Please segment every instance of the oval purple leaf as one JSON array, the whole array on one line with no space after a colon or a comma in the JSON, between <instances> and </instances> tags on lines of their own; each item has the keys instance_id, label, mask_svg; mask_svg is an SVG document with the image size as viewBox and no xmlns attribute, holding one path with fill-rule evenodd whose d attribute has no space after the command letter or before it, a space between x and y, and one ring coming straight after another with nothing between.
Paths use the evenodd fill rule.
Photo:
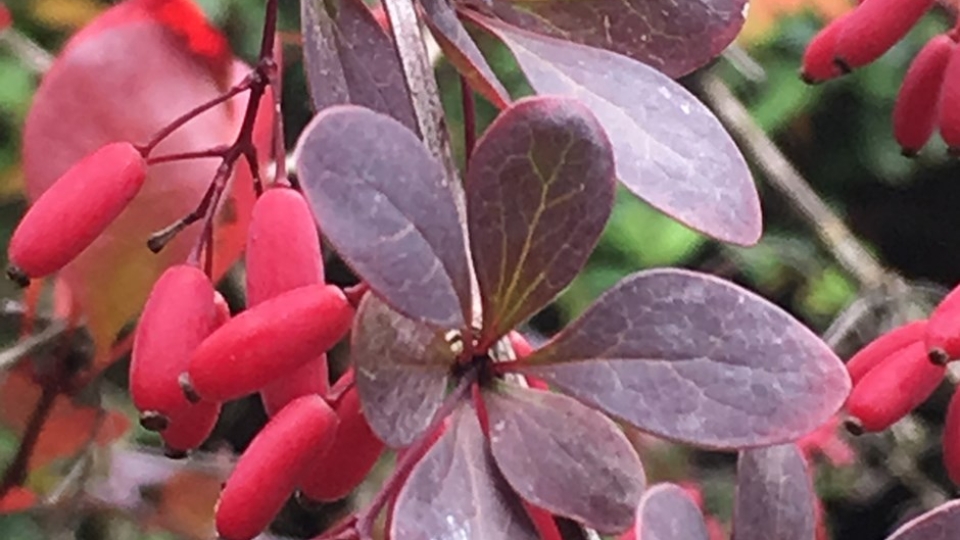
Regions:
<instances>
[{"instance_id":1,"label":"oval purple leaf","mask_svg":"<svg viewBox=\"0 0 960 540\"><path fill-rule=\"evenodd\" d=\"M709 536L700 510L682 488L673 484L666 483L654 486L645 493L637 510L635 530L637 540L708 540Z\"/></svg>"},{"instance_id":2,"label":"oval purple leaf","mask_svg":"<svg viewBox=\"0 0 960 540\"><path fill-rule=\"evenodd\" d=\"M690 227L722 241L745 245L754 244L760 237L762 226L759 198L746 162L731 138L711 111L680 85L650 67L624 56L598 49L576 45L522 31L484 17L469 15L472 19L503 40L514 54L531 84L538 93L564 95L579 98L593 111L610 137L614 148L618 177L629 190L658 209Z\"/></svg>"},{"instance_id":3,"label":"oval purple leaf","mask_svg":"<svg viewBox=\"0 0 960 540\"><path fill-rule=\"evenodd\" d=\"M588 2L573 2L561 0L493 0L493 11L502 19L517 26L561 39L617 52L649 65L673 77L681 77L702 66L722 52L734 39L743 25L747 0L703 0L691 1L661 0L592 0Z\"/></svg>"},{"instance_id":4,"label":"oval purple leaf","mask_svg":"<svg viewBox=\"0 0 960 540\"><path fill-rule=\"evenodd\" d=\"M894 532L887 540L954 540L960 531L960 500L954 500L943 504L903 525Z\"/></svg>"},{"instance_id":5,"label":"oval purple leaf","mask_svg":"<svg viewBox=\"0 0 960 540\"><path fill-rule=\"evenodd\" d=\"M840 359L817 336L783 310L755 294L716 277L683 270L669 269L641 272L625 278L546 345L534 353L520 370L544 379L577 398L621 418L643 430L675 440L710 448L737 448L775 444L796 439L823 424L840 407L850 390L850 379Z\"/></svg>"},{"instance_id":6,"label":"oval purple leaf","mask_svg":"<svg viewBox=\"0 0 960 540\"><path fill-rule=\"evenodd\" d=\"M428 153L416 135L392 118L357 106L336 106L319 113L301 135L296 151L297 173L321 230L340 255L369 286L394 309L411 318L449 329L462 328L470 313L470 281L465 244L455 203L441 167Z\"/></svg>"},{"instance_id":7,"label":"oval purple leaf","mask_svg":"<svg viewBox=\"0 0 960 540\"><path fill-rule=\"evenodd\" d=\"M538 540L539 536L516 494L512 492L494 465L478 421L471 408L464 406L455 412L445 432L415 467L397 496L393 511L390 537L399 540L428 540L441 539L474 540L509 539L514 540Z\"/></svg>"},{"instance_id":8,"label":"oval purple leaf","mask_svg":"<svg viewBox=\"0 0 960 540\"><path fill-rule=\"evenodd\" d=\"M570 518L600 531L610 533L622 532L633 524L635 511L644 490L645 478L640 460L627 438L614 422L601 413L565 396L545 391L525 389L503 385L499 390L483 393L489 419L491 449L498 467L514 490L525 500L558 515Z\"/></svg>"},{"instance_id":9,"label":"oval purple leaf","mask_svg":"<svg viewBox=\"0 0 960 540\"><path fill-rule=\"evenodd\" d=\"M814 540L816 527L815 498L812 483L805 461L796 445L788 444L778 446L742 451L738 462L736 495L733 522L733 540Z\"/></svg>"},{"instance_id":10,"label":"oval purple leaf","mask_svg":"<svg viewBox=\"0 0 960 540\"><path fill-rule=\"evenodd\" d=\"M467 211L472 253L482 298L483 328L480 338L481 346L491 343L548 303L576 276L596 244L612 209L615 190L613 157L609 141L599 124L586 107L571 98L527 98L516 103L498 117L479 141L469 163L466 178Z\"/></svg>"},{"instance_id":11,"label":"oval purple leaf","mask_svg":"<svg viewBox=\"0 0 960 540\"><path fill-rule=\"evenodd\" d=\"M359 305L352 332L350 356L355 370L355 381L367 421L379 438L390 447L401 448L410 445L428 428L446 392L450 371L456 360L456 354L445 339L442 331L407 318L394 311L374 295L366 295Z\"/></svg>"},{"instance_id":12,"label":"oval purple leaf","mask_svg":"<svg viewBox=\"0 0 960 540\"><path fill-rule=\"evenodd\" d=\"M324 0L304 0L301 4L301 26L304 43L304 68L314 109L319 111L333 105L352 104L363 106L394 117L410 129L417 130L416 118L401 66L392 41L379 25L362 0L340 0L335 18L328 15Z\"/></svg>"}]
</instances>

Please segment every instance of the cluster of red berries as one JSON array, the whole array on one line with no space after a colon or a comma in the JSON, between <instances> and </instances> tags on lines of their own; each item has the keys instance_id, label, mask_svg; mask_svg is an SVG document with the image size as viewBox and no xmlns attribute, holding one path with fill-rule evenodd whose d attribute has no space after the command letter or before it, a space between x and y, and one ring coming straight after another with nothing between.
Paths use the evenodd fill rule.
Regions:
<instances>
[{"instance_id":1,"label":"cluster of red berries","mask_svg":"<svg viewBox=\"0 0 960 540\"><path fill-rule=\"evenodd\" d=\"M914 321L891 330L867 345L848 361L847 366L854 386L845 406L848 417L847 428L854 433L882 431L905 416L929 397L944 379L947 363L960 359L960 287L957 287L941 302L926 320ZM950 478L960 485L960 391L952 397L947 413L943 438L944 461Z\"/></svg>"},{"instance_id":2,"label":"cluster of red berries","mask_svg":"<svg viewBox=\"0 0 960 540\"><path fill-rule=\"evenodd\" d=\"M153 286L135 333L130 373L131 394L145 428L159 432L171 457L179 457L200 446L213 430L223 402L259 392L270 419L239 460L222 493L216 512L217 531L224 540L251 539L265 529L297 488L310 500L327 501L344 497L362 481L384 449L365 420L350 371L330 389L326 352L345 336L352 324L354 307L339 287L325 284L318 229L307 202L297 190L278 186L265 191L254 206L246 246L248 309L232 319L226 302L215 290L209 276L193 264L180 264L167 269ZM138 149L127 142L107 145L72 167L29 209L10 242L10 275L21 281L53 274L74 259L114 221L144 184L147 164Z\"/></svg>"},{"instance_id":3,"label":"cluster of red berries","mask_svg":"<svg viewBox=\"0 0 960 540\"><path fill-rule=\"evenodd\" d=\"M960 47L955 46L960 35L954 30L931 39L913 60L905 76L897 98L893 114L894 134L905 156L914 157L929 140L938 128L952 155L960 152L960 108L952 104L960 103ZM900 40L934 4L935 0L870 0L861 3L856 9L834 20L812 39L804 54L801 75L804 80L811 84L825 81L842 75L876 60Z\"/></svg>"}]
</instances>

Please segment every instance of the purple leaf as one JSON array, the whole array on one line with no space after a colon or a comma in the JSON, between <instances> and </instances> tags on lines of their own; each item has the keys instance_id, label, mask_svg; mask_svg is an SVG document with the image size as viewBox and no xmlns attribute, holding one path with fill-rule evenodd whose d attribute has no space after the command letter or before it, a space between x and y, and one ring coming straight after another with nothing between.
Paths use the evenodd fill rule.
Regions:
<instances>
[{"instance_id":1,"label":"purple leaf","mask_svg":"<svg viewBox=\"0 0 960 540\"><path fill-rule=\"evenodd\" d=\"M733 523L733 540L814 540L816 527L815 496L811 480L803 456L794 443L778 446L742 451L738 463L736 496Z\"/></svg>"},{"instance_id":2,"label":"purple leaf","mask_svg":"<svg viewBox=\"0 0 960 540\"><path fill-rule=\"evenodd\" d=\"M500 115L479 141L468 166L466 181L467 211L472 251L483 303L483 328L480 343L491 343L545 305L571 281L583 266L596 243L611 212L615 190L613 157L609 142L600 125L586 107L572 99L551 97L522 99Z\"/></svg>"},{"instance_id":3,"label":"purple leaf","mask_svg":"<svg viewBox=\"0 0 960 540\"><path fill-rule=\"evenodd\" d=\"M943 504L901 526L886 540L951 540L955 539L960 528L960 500L954 500Z\"/></svg>"},{"instance_id":4,"label":"purple leaf","mask_svg":"<svg viewBox=\"0 0 960 540\"><path fill-rule=\"evenodd\" d=\"M511 100L508 94L486 61L480 50L457 17L456 12L446 0L419 0L425 15L425 21L447 58L466 79L471 87L477 91L498 108L502 109L507 107Z\"/></svg>"},{"instance_id":5,"label":"purple leaf","mask_svg":"<svg viewBox=\"0 0 960 540\"><path fill-rule=\"evenodd\" d=\"M708 540L709 536L701 511L683 489L673 484L665 483L654 486L645 493L637 510L635 531L637 540Z\"/></svg>"},{"instance_id":6,"label":"purple leaf","mask_svg":"<svg viewBox=\"0 0 960 540\"><path fill-rule=\"evenodd\" d=\"M360 105L394 117L416 133L417 125L412 104L398 56L392 41L379 25L362 0L339 0L334 17L328 11L330 4L325 0L304 0L301 4L301 26L303 34L304 67L315 110L320 111L330 106L344 104Z\"/></svg>"},{"instance_id":7,"label":"purple leaf","mask_svg":"<svg viewBox=\"0 0 960 540\"><path fill-rule=\"evenodd\" d=\"M736 36L743 24L747 0L701 0L691 1L661 0L592 0L588 2L575 2L560 0L493 0L493 10L501 19L526 29L584 45L606 49L622 54L649 65L673 77L684 76L719 55Z\"/></svg>"},{"instance_id":8,"label":"purple leaf","mask_svg":"<svg viewBox=\"0 0 960 540\"><path fill-rule=\"evenodd\" d=\"M616 424L604 415L568 397L545 391L525 389L503 385L498 390L484 393L490 426L490 445L496 464L513 489L525 500L552 513L572 519L603 532L622 532L633 524L635 511L644 489L645 479L641 463L633 447Z\"/></svg>"},{"instance_id":9,"label":"purple leaf","mask_svg":"<svg viewBox=\"0 0 960 540\"><path fill-rule=\"evenodd\" d=\"M394 119L361 107L347 105L328 108L316 116L302 134L296 150L297 172L313 211L326 237L341 256L390 306L408 317L445 328L462 328L470 309L470 281L465 245L457 212L451 191L445 183L443 171L412 132Z\"/></svg>"},{"instance_id":10,"label":"purple leaf","mask_svg":"<svg viewBox=\"0 0 960 540\"><path fill-rule=\"evenodd\" d=\"M538 536L517 495L512 492L495 467L476 416L470 407L463 406L453 415L452 422L445 432L413 470L397 497L394 508L390 537L399 540L431 540L436 539L481 540L503 539L518 540L539 540Z\"/></svg>"},{"instance_id":11,"label":"purple leaf","mask_svg":"<svg viewBox=\"0 0 960 540\"><path fill-rule=\"evenodd\" d=\"M401 448L410 445L427 429L445 394L451 367L456 363L456 355L440 331L402 316L373 295L366 295L358 309L352 333L350 355L355 371L356 384L367 421L379 438L390 447Z\"/></svg>"},{"instance_id":12,"label":"purple leaf","mask_svg":"<svg viewBox=\"0 0 960 540\"><path fill-rule=\"evenodd\" d=\"M511 49L531 84L538 93L572 96L582 100L595 114L610 137L614 148L618 176L628 189L658 209L692 228L723 241L746 245L754 244L761 234L762 224L759 198L746 162L730 137L713 114L683 87L650 67L629 58L603 50L572 44L522 31L483 17L470 15L471 19L495 34Z\"/></svg>"},{"instance_id":13,"label":"purple leaf","mask_svg":"<svg viewBox=\"0 0 960 540\"><path fill-rule=\"evenodd\" d=\"M850 389L850 379L842 363L824 342L786 312L755 294L716 277L683 270L667 269L641 272L625 278L518 369L543 379L585 402L620 417L639 428L667 438L709 448L736 448L775 444L796 439L823 424L841 406Z\"/></svg>"}]
</instances>

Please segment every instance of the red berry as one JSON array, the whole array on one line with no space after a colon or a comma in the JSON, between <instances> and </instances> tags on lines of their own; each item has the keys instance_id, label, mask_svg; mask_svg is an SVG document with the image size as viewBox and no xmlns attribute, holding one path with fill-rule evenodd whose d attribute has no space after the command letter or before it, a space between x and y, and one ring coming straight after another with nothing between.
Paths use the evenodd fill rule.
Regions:
<instances>
[{"instance_id":1,"label":"red berry","mask_svg":"<svg viewBox=\"0 0 960 540\"><path fill-rule=\"evenodd\" d=\"M178 383L178 376L188 367L191 356L202 341L214 331L218 323L218 311L215 304L215 291L208 277L198 268L188 265L177 265L166 270L156 282L147 300L135 332L130 369L130 389L135 407L148 415L168 417L181 409L193 406L185 398ZM161 425L164 418L155 418Z\"/></svg>"},{"instance_id":2,"label":"red berry","mask_svg":"<svg viewBox=\"0 0 960 540\"><path fill-rule=\"evenodd\" d=\"M310 360L289 374L285 375L270 383L260 391L261 400L268 415L273 416L292 400L305 395L318 395L325 396L329 388L327 354L322 354L317 358Z\"/></svg>"},{"instance_id":3,"label":"red berry","mask_svg":"<svg viewBox=\"0 0 960 540\"><path fill-rule=\"evenodd\" d=\"M59 178L29 209L14 232L9 245L10 275L21 281L36 277L43 277L59 270L75 258L95 240L121 213L140 190L146 175L146 162L134 146L126 142L107 144L78 162Z\"/></svg>"},{"instance_id":4,"label":"red berry","mask_svg":"<svg viewBox=\"0 0 960 540\"><path fill-rule=\"evenodd\" d=\"M931 363L928 359L924 345L918 342L897 352L865 375L849 396L846 406L849 414L858 425L849 427L870 432L882 431L903 417L926 400L941 382L945 373L945 367Z\"/></svg>"},{"instance_id":5,"label":"red berry","mask_svg":"<svg viewBox=\"0 0 960 540\"><path fill-rule=\"evenodd\" d=\"M808 84L814 84L826 81L841 76L847 72L835 61L835 51L837 38L842 28L847 15L844 15L835 19L812 38L805 51L802 59L801 78Z\"/></svg>"},{"instance_id":6,"label":"red berry","mask_svg":"<svg viewBox=\"0 0 960 540\"><path fill-rule=\"evenodd\" d=\"M2 3L0 3L0 33L1 33L12 25L12 16L7 7Z\"/></svg>"},{"instance_id":7,"label":"red berry","mask_svg":"<svg viewBox=\"0 0 960 540\"><path fill-rule=\"evenodd\" d=\"M246 259L248 303L251 307L290 290L323 282L323 263L318 230L309 206L301 194L291 189L282 187L268 190L256 201L247 238ZM267 413L272 416L291 400L304 395L313 394L325 395L328 389L328 371L326 355L322 354L287 375L282 376L262 389L260 395Z\"/></svg>"},{"instance_id":8,"label":"red berry","mask_svg":"<svg viewBox=\"0 0 960 540\"><path fill-rule=\"evenodd\" d=\"M933 5L936 0L870 0L861 4L848 15L838 36L835 48L835 60L848 69L858 68L876 60L906 35L909 31Z\"/></svg>"},{"instance_id":9,"label":"red berry","mask_svg":"<svg viewBox=\"0 0 960 540\"><path fill-rule=\"evenodd\" d=\"M349 494L363 481L378 459L384 447L383 443L375 436L363 415L359 397L354 386L343 394L336 406L337 414L340 420L336 439L326 456L315 464L314 468L306 474L305 480L300 486L303 493L308 499L319 501L331 501L341 499Z\"/></svg>"},{"instance_id":10,"label":"red berry","mask_svg":"<svg viewBox=\"0 0 960 540\"><path fill-rule=\"evenodd\" d=\"M246 253L246 267L247 299L251 307L293 289L323 282L323 267L318 230L309 207L302 195L290 188L275 188L268 190L259 198L254 206L247 238Z\"/></svg>"},{"instance_id":11,"label":"red berry","mask_svg":"<svg viewBox=\"0 0 960 540\"><path fill-rule=\"evenodd\" d=\"M922 320L906 324L889 331L875 339L861 349L847 362L846 366L850 375L852 384L856 386L861 379L871 370L898 351L923 340L926 332L928 321Z\"/></svg>"},{"instance_id":12,"label":"red berry","mask_svg":"<svg viewBox=\"0 0 960 540\"><path fill-rule=\"evenodd\" d=\"M943 364L951 360L960 358L960 285L951 291L938 305L931 314L925 333L925 342L931 361Z\"/></svg>"},{"instance_id":13,"label":"red berry","mask_svg":"<svg viewBox=\"0 0 960 540\"><path fill-rule=\"evenodd\" d=\"M220 293L215 291L214 301L216 312L216 327L221 326L231 319L231 315L230 308L225 298Z\"/></svg>"},{"instance_id":14,"label":"red berry","mask_svg":"<svg viewBox=\"0 0 960 540\"><path fill-rule=\"evenodd\" d=\"M202 401L179 409L169 414L166 428L159 433L165 444L168 456L177 457L184 455L188 451L197 448L209 437L215 426L220 414L221 404L216 402Z\"/></svg>"},{"instance_id":15,"label":"red berry","mask_svg":"<svg viewBox=\"0 0 960 540\"><path fill-rule=\"evenodd\" d=\"M292 372L336 344L348 331L352 321L353 309L337 286L319 284L298 288L261 303L238 315L211 334L196 350L190 361L186 387L202 398L214 401L226 401L259 391L272 381Z\"/></svg>"},{"instance_id":16,"label":"red berry","mask_svg":"<svg viewBox=\"0 0 960 540\"><path fill-rule=\"evenodd\" d=\"M939 35L930 40L913 60L905 76L897 98L893 114L893 119L895 138L900 145L905 156L915 156L931 137L936 127L939 99L945 71L956 43L946 35Z\"/></svg>"},{"instance_id":17,"label":"red berry","mask_svg":"<svg viewBox=\"0 0 960 540\"><path fill-rule=\"evenodd\" d=\"M955 391L949 403L944 424L944 428L942 436L943 454L944 463L949 477L956 484L960 485L960 392Z\"/></svg>"},{"instance_id":18,"label":"red berry","mask_svg":"<svg viewBox=\"0 0 960 540\"><path fill-rule=\"evenodd\" d=\"M250 540L266 528L278 513L308 469L321 459L335 439L338 428L338 419L336 414L320 396L304 396L292 402L270 420L240 457L221 494L216 510L216 529L222 540Z\"/></svg>"},{"instance_id":19,"label":"red berry","mask_svg":"<svg viewBox=\"0 0 960 540\"><path fill-rule=\"evenodd\" d=\"M940 92L939 119L940 134L948 146L951 153L955 155L960 153L960 109L957 105L960 101L960 47L954 47L943 76L943 85Z\"/></svg>"}]
</instances>

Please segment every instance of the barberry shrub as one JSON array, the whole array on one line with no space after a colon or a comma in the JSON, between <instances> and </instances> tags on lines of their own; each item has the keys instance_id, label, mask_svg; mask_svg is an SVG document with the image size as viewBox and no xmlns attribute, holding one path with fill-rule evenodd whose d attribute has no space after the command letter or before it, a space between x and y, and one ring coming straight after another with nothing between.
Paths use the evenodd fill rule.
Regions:
<instances>
[{"instance_id":1,"label":"barberry shrub","mask_svg":"<svg viewBox=\"0 0 960 540\"><path fill-rule=\"evenodd\" d=\"M22 362L10 378L43 389L15 459L0 484L0 509L25 508L37 502L24 485L43 426L58 402L77 398L124 349L116 334L136 315L129 387L144 428L159 432L170 458L201 448L226 403L259 393L269 418L226 475L213 521L220 539L250 540L266 529L295 492L307 503L342 499L362 484L386 450L397 456L370 501L317 539L558 539L600 533L642 539L706 539L719 530L693 489L667 483L650 486L632 434L637 432L704 449L739 452L733 524L735 539L812 539L822 524L804 449L843 407L848 427L882 431L928 397L957 355L956 302L951 296L928 319L883 336L845 366L823 341L786 311L740 286L700 271L654 268L626 276L553 337L532 347L518 328L552 302L583 269L610 218L618 184L677 221L724 242L751 246L761 235L760 203L746 161L712 112L674 80L704 65L727 46L741 27L747 0L591 2L520 1L467 2L387 0L377 13L360 0L301 0L303 58L316 115L300 134L289 161L283 141L277 0L266 0L262 45L252 68L235 60L227 42L190 0L125 0L102 14L70 40L43 81L25 128L24 165L32 204L10 243L10 276L22 283L53 277L65 288L65 336L87 325L97 353L91 366L58 349L43 362ZM827 80L876 59L931 6L932 0L869 0L818 37L803 63L809 81ZM918 151L938 124L947 141L953 121L944 105L957 63L953 37L934 42L903 91L898 136L907 151ZM420 28L422 22L462 77L466 159L455 167ZM509 50L536 96L512 97L477 43L493 39ZM234 316L213 285L245 248L246 308ZM935 538L926 531L960 530L955 502L906 524L892 539ZM360 283L347 288L326 282L319 234ZM949 474L957 475L959 414L951 404L944 444ZM349 368L330 386L326 353L343 340L349 344ZM493 123L477 134L473 91L499 110ZM128 99L95 100L103 92Z\"/></svg>"}]
</instances>

